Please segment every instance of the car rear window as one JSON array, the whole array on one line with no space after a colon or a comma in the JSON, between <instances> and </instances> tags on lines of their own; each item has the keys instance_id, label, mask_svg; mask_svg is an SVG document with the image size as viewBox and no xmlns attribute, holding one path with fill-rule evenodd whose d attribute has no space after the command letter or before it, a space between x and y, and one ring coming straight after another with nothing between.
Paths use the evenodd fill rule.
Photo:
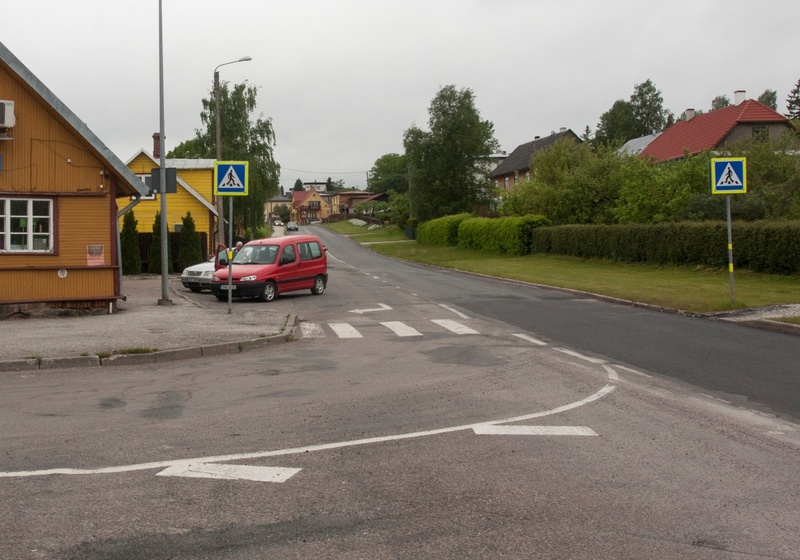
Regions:
<instances>
[{"instance_id":1,"label":"car rear window","mask_svg":"<svg viewBox=\"0 0 800 560\"><path fill-rule=\"evenodd\" d=\"M304 242L298 244L298 248L301 260L306 261L316 259L322 257L322 252L319 243L314 241Z\"/></svg>"}]
</instances>

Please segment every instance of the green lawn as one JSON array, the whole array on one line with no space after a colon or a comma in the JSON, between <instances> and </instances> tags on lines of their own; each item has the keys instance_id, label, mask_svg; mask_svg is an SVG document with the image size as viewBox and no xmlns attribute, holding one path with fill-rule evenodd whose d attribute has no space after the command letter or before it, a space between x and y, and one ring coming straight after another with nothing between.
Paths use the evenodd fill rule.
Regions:
<instances>
[{"instance_id":1,"label":"green lawn","mask_svg":"<svg viewBox=\"0 0 800 560\"><path fill-rule=\"evenodd\" d=\"M370 249L378 253L397 258L499 277L584 291L691 312L701 313L771 305L800 303L800 277L757 274L742 269L734 274L735 303L731 304L728 271L686 267L633 265L561 256L540 254L517 257L446 247L422 245L414 242L370 244ZM328 226L363 243L377 241L389 241L389 227L367 233L366 227L359 228L345 222ZM401 231L393 227L400 236L396 239L405 239Z\"/></svg>"}]
</instances>

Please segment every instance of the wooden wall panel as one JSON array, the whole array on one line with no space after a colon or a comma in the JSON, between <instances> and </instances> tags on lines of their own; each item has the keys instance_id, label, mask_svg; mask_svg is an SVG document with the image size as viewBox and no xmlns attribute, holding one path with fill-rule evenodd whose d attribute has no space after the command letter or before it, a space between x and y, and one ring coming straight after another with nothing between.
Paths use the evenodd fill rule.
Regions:
<instances>
[{"instance_id":1,"label":"wooden wall panel","mask_svg":"<svg viewBox=\"0 0 800 560\"><path fill-rule=\"evenodd\" d=\"M65 278L59 278L58 269L43 269L0 271L0 303L22 302L69 301L105 299L113 299L115 295L114 282L115 274L113 269L105 268L97 269L67 269L67 274Z\"/></svg>"}]
</instances>

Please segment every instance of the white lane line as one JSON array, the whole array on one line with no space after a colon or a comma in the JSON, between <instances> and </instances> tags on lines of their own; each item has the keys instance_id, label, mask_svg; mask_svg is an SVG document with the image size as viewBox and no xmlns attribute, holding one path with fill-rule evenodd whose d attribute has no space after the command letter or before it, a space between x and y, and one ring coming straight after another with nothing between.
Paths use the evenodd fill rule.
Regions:
<instances>
[{"instance_id":1,"label":"white lane line","mask_svg":"<svg viewBox=\"0 0 800 560\"><path fill-rule=\"evenodd\" d=\"M480 334L479 332L455 321L444 319L446 320L430 320L434 323L456 334L462 335L473 334Z\"/></svg>"},{"instance_id":2,"label":"white lane line","mask_svg":"<svg viewBox=\"0 0 800 560\"><path fill-rule=\"evenodd\" d=\"M591 357L569 350L562 348L555 348L555 350L564 354L572 356L591 363L598 364L604 364L608 362L603 359L595 358Z\"/></svg>"},{"instance_id":3,"label":"white lane line","mask_svg":"<svg viewBox=\"0 0 800 560\"><path fill-rule=\"evenodd\" d=\"M225 465L209 463L177 463L158 473L157 476L171 476L178 477L224 479L229 480L247 480L259 482L274 482L283 483L302 469L296 468L264 467L241 465Z\"/></svg>"},{"instance_id":4,"label":"white lane line","mask_svg":"<svg viewBox=\"0 0 800 560\"><path fill-rule=\"evenodd\" d=\"M323 327L317 323L310 323L304 322L300 324L301 332L303 338L324 338L325 336Z\"/></svg>"},{"instance_id":5,"label":"white lane line","mask_svg":"<svg viewBox=\"0 0 800 560\"><path fill-rule=\"evenodd\" d=\"M397 321L391 321L389 322L381 322L380 324L388 328L394 332L398 336L403 337L422 336L422 333L404 323Z\"/></svg>"},{"instance_id":6,"label":"white lane line","mask_svg":"<svg viewBox=\"0 0 800 560\"><path fill-rule=\"evenodd\" d=\"M487 422L483 422L409 433L367 438L338 442L275 450L175 460L168 460L155 462L90 469L57 468L33 471L0 472L0 478L22 478L60 474L68 475L112 474L157 469L164 469L177 465L239 461L322 451L438 435L479 428L482 426L521 422L527 420L549 416L580 407L595 401L615 390L615 385L607 384L597 392L578 401L548 410L516 417Z\"/></svg>"},{"instance_id":7,"label":"white lane line","mask_svg":"<svg viewBox=\"0 0 800 560\"><path fill-rule=\"evenodd\" d=\"M359 331L358 331L348 323L329 323L329 326L339 338L349 339L360 338L364 338Z\"/></svg>"},{"instance_id":8,"label":"white lane line","mask_svg":"<svg viewBox=\"0 0 800 560\"><path fill-rule=\"evenodd\" d=\"M643 377L652 378L652 376L634 369L619 365L614 366L618 368Z\"/></svg>"},{"instance_id":9,"label":"white lane line","mask_svg":"<svg viewBox=\"0 0 800 560\"><path fill-rule=\"evenodd\" d=\"M518 333L513 333L513 337L514 336L540 346L547 346L547 343L530 336L526 334Z\"/></svg>"},{"instance_id":10,"label":"white lane line","mask_svg":"<svg viewBox=\"0 0 800 560\"><path fill-rule=\"evenodd\" d=\"M508 426L485 425L472 428L477 435L536 435L559 436L598 436L598 434L588 427L578 426Z\"/></svg>"},{"instance_id":11,"label":"white lane line","mask_svg":"<svg viewBox=\"0 0 800 560\"><path fill-rule=\"evenodd\" d=\"M446 304L439 304L439 306L451 312L464 319L468 319L471 318L467 315L453 308Z\"/></svg>"}]
</instances>

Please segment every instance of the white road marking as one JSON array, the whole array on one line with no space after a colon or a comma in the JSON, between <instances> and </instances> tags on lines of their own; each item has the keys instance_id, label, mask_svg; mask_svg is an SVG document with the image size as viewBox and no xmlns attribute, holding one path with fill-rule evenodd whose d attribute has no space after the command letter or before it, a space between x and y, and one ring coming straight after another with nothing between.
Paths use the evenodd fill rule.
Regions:
<instances>
[{"instance_id":1,"label":"white road marking","mask_svg":"<svg viewBox=\"0 0 800 560\"><path fill-rule=\"evenodd\" d=\"M593 358L573 351L562 348L554 348L559 352L568 355L596 364L604 364L608 361L601 359L597 358Z\"/></svg>"},{"instance_id":2,"label":"white road marking","mask_svg":"<svg viewBox=\"0 0 800 560\"><path fill-rule=\"evenodd\" d=\"M548 410L516 417L487 422L483 422L415 432L330 443L275 450L176 460L171 460L91 469L57 468L33 471L0 472L0 478L22 478L60 474L71 475L112 474L157 469L164 469L178 465L197 463L212 463L237 461L298 454L395 441L438 435L479 428L483 426L513 423L549 416L580 407L600 399L614 390L616 385L607 384L597 392L581 400Z\"/></svg>"},{"instance_id":3,"label":"white road marking","mask_svg":"<svg viewBox=\"0 0 800 560\"><path fill-rule=\"evenodd\" d=\"M653 377L649 375L634 369L619 365L614 366L618 368L627 371L631 373L649 378Z\"/></svg>"},{"instance_id":4,"label":"white road marking","mask_svg":"<svg viewBox=\"0 0 800 560\"><path fill-rule=\"evenodd\" d=\"M375 312L380 311L391 310L392 308L387 305L382 303L378 303L379 308L357 309L348 311L351 313L361 314L369 312Z\"/></svg>"},{"instance_id":5,"label":"white road marking","mask_svg":"<svg viewBox=\"0 0 800 560\"><path fill-rule=\"evenodd\" d=\"M535 344L541 346L547 346L547 343L530 336L526 334L518 333L513 333L513 335L519 338Z\"/></svg>"},{"instance_id":6,"label":"white road marking","mask_svg":"<svg viewBox=\"0 0 800 560\"><path fill-rule=\"evenodd\" d=\"M450 331L456 334L462 335L471 334L480 334L479 332L473 329L459 323L455 321L445 319L443 320L430 320L434 323L437 324Z\"/></svg>"},{"instance_id":7,"label":"white road marking","mask_svg":"<svg viewBox=\"0 0 800 560\"><path fill-rule=\"evenodd\" d=\"M482 426L477 426L472 430L479 435L517 435L582 436L598 436L598 434L588 427L578 426L508 426L484 425Z\"/></svg>"},{"instance_id":8,"label":"white road marking","mask_svg":"<svg viewBox=\"0 0 800 560\"><path fill-rule=\"evenodd\" d=\"M381 322L380 324L386 327L394 332L398 336L403 337L422 336L422 333L404 323L397 321L391 321L389 322Z\"/></svg>"},{"instance_id":9,"label":"white road marking","mask_svg":"<svg viewBox=\"0 0 800 560\"><path fill-rule=\"evenodd\" d=\"M359 331L358 331L348 323L329 323L329 326L335 333L339 338L345 338L349 339L358 338L364 338Z\"/></svg>"},{"instance_id":10,"label":"white road marking","mask_svg":"<svg viewBox=\"0 0 800 560\"><path fill-rule=\"evenodd\" d=\"M471 318L467 315L451 307L446 304L439 304L439 306L455 314L464 319L468 319Z\"/></svg>"},{"instance_id":11,"label":"white road marking","mask_svg":"<svg viewBox=\"0 0 800 560\"><path fill-rule=\"evenodd\" d=\"M300 325L302 336L305 338L324 338L325 336L324 331L321 325L317 323L302 322Z\"/></svg>"},{"instance_id":12,"label":"white road marking","mask_svg":"<svg viewBox=\"0 0 800 560\"><path fill-rule=\"evenodd\" d=\"M274 482L283 483L302 469L297 468L261 467L242 465L225 465L210 463L177 463L158 473L157 476L166 476L236 480L247 480L259 482Z\"/></svg>"}]
</instances>

